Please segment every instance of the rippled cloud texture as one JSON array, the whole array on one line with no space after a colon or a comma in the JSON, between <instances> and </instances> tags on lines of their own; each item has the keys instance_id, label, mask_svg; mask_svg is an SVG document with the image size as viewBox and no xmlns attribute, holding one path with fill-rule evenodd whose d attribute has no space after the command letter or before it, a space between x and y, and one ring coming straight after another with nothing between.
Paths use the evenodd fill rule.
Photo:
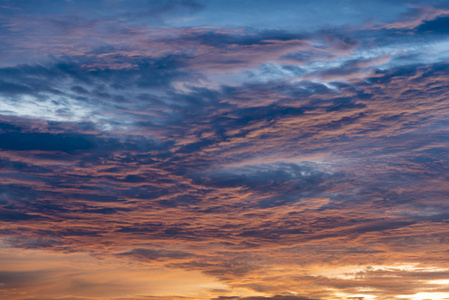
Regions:
<instances>
[{"instance_id":1,"label":"rippled cloud texture","mask_svg":"<svg viewBox=\"0 0 449 300\"><path fill-rule=\"evenodd\" d=\"M198 1L106 0L100 1L0 0L0 299L17 300L96 300L100 299L235 300L449 299L449 1L359 1L351 0L307 1Z\"/></svg>"}]
</instances>

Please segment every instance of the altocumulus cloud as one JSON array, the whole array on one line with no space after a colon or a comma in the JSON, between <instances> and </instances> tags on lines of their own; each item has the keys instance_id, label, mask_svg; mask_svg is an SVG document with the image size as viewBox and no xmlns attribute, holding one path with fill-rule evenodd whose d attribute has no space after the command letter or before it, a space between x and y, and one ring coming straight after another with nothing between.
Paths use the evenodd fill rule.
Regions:
<instances>
[{"instance_id":1,"label":"altocumulus cloud","mask_svg":"<svg viewBox=\"0 0 449 300\"><path fill-rule=\"evenodd\" d=\"M448 134L447 119L449 115L447 3L416 1L361 3L348 0L333 3L282 1L277 4L242 2L239 10L221 1L139 1L125 5L123 1L89 2L3 2L0 9L4 57L0 61L0 266L0 296L6 299L201 299L230 300L390 299L394 297L439 299L448 298L447 223Z\"/></svg>"}]
</instances>

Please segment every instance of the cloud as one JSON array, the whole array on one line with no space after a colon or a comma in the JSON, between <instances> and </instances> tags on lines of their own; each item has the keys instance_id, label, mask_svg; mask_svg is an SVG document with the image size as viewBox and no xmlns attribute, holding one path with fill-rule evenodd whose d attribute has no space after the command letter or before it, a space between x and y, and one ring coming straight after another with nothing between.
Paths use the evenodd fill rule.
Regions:
<instances>
[{"instance_id":1,"label":"cloud","mask_svg":"<svg viewBox=\"0 0 449 300\"><path fill-rule=\"evenodd\" d=\"M418 33L427 34L431 33L436 34L446 34L448 33L447 28L449 24L449 17L444 16L440 16L433 20L429 20L424 22L416 28L416 29Z\"/></svg>"},{"instance_id":2,"label":"cloud","mask_svg":"<svg viewBox=\"0 0 449 300\"><path fill-rule=\"evenodd\" d=\"M120 297L181 299L286 300L376 297L380 300L423 292L447 293L446 287L437 280L447 280L447 203L448 156L447 99L449 95L443 26L446 18L443 7L410 9L401 2L386 20L317 29L268 29L264 27L158 26L180 15L201 14L210 7L192 1L140 2L125 10L122 2L113 0L102 18L80 8L77 15L66 19L65 4L33 16L14 14L5 21L8 66L0 67L0 179L1 251L14 251L1 262L3 283L0 296L21 300L19 289L35 299ZM20 277L30 280L29 287L18 281ZM24 61L9 60L10 56L19 57ZM439 49L430 55L424 50ZM365 11L365 3L355 7Z\"/></svg>"},{"instance_id":3,"label":"cloud","mask_svg":"<svg viewBox=\"0 0 449 300\"><path fill-rule=\"evenodd\" d=\"M210 174L206 173L204 179L198 178L198 183L220 187L228 187L245 186L256 189L265 187L269 188L272 185L278 185L286 182L298 180L308 182L320 181L319 177L323 176L326 173L318 169L320 167L311 163L296 164L290 163L278 163L280 164L247 166L233 169L218 170Z\"/></svg>"},{"instance_id":4,"label":"cloud","mask_svg":"<svg viewBox=\"0 0 449 300\"><path fill-rule=\"evenodd\" d=\"M264 297L235 297L221 296L217 298L213 298L213 300L312 300L312 298L305 297L299 296L288 296L276 295L278 296Z\"/></svg>"},{"instance_id":5,"label":"cloud","mask_svg":"<svg viewBox=\"0 0 449 300\"><path fill-rule=\"evenodd\" d=\"M0 211L0 217L3 221L8 222L22 221L35 219L39 219L42 217L35 215L33 215L25 213L18 212L7 210L4 210Z\"/></svg>"},{"instance_id":6,"label":"cloud","mask_svg":"<svg viewBox=\"0 0 449 300\"><path fill-rule=\"evenodd\" d=\"M152 249L137 248L139 249L134 249L128 252L123 252L116 255L133 257L133 258L146 261L159 260L164 260L183 259L188 258L194 256L191 254L186 252L174 250Z\"/></svg>"},{"instance_id":7,"label":"cloud","mask_svg":"<svg viewBox=\"0 0 449 300\"><path fill-rule=\"evenodd\" d=\"M189 0L161 1L149 0L145 0L140 2L130 10L123 14L124 17L133 19L138 18L150 18L151 22L156 24L160 23L165 24L167 18L177 17L194 13L199 11L205 8L205 4L201 1Z\"/></svg>"},{"instance_id":8,"label":"cloud","mask_svg":"<svg viewBox=\"0 0 449 300\"><path fill-rule=\"evenodd\" d=\"M0 148L4 150L14 150L21 151L34 150L53 151L72 152L82 150L90 150L94 148L94 144L89 140L89 136L72 134L58 135L46 133L15 133L11 132L1 134L0 137L4 141L0 144Z\"/></svg>"}]
</instances>

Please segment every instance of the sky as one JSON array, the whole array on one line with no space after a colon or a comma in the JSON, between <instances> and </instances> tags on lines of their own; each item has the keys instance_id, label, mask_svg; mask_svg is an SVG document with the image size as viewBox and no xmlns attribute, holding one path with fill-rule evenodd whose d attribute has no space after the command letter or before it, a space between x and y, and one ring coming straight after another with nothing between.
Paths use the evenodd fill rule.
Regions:
<instances>
[{"instance_id":1,"label":"sky","mask_svg":"<svg viewBox=\"0 0 449 300\"><path fill-rule=\"evenodd\" d=\"M0 0L0 299L13 300L425 300L449 300L449 1L415 0L298 0L209 0L38 0Z\"/></svg>"}]
</instances>

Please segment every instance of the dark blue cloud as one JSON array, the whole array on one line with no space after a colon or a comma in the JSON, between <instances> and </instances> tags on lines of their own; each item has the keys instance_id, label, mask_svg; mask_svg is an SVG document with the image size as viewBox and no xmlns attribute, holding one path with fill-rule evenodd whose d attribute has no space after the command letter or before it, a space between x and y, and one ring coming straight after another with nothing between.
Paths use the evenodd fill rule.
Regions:
<instances>
[{"instance_id":1,"label":"dark blue cloud","mask_svg":"<svg viewBox=\"0 0 449 300\"><path fill-rule=\"evenodd\" d=\"M326 173L320 170L318 166L311 164L278 163L280 164L249 166L245 167L212 172L197 176L195 179L197 183L205 184L206 186L225 187L235 187L239 186L248 187L254 189L268 189L271 187L277 186L291 182L300 182L305 184L322 183L322 178L326 176Z\"/></svg>"},{"instance_id":2,"label":"dark blue cloud","mask_svg":"<svg viewBox=\"0 0 449 300\"><path fill-rule=\"evenodd\" d=\"M94 140L94 136L75 134L61 134L39 133L26 133L9 132L0 134L0 149L5 150L27 151L30 150L55 151L60 151L70 153L77 151L85 151L93 149L95 145L92 140Z\"/></svg>"},{"instance_id":3,"label":"dark blue cloud","mask_svg":"<svg viewBox=\"0 0 449 300\"><path fill-rule=\"evenodd\" d=\"M289 41L303 38L304 36L299 34L290 32L283 30L266 30L260 32L248 34L239 35L222 33L213 31L196 35L190 38L193 40L205 45L216 47L222 47L233 46L238 45L243 46L266 45L271 44L275 41Z\"/></svg>"},{"instance_id":4,"label":"dark blue cloud","mask_svg":"<svg viewBox=\"0 0 449 300\"><path fill-rule=\"evenodd\" d=\"M445 34L449 33L449 17L447 16L440 16L433 20L426 21L424 22L416 28L417 33L428 34Z\"/></svg>"},{"instance_id":5,"label":"dark blue cloud","mask_svg":"<svg viewBox=\"0 0 449 300\"><path fill-rule=\"evenodd\" d=\"M153 261L151 260L172 259L183 259L188 258L193 256L192 254L187 252L175 250L153 249L138 248L132 250L128 252L123 252L116 255L127 256L135 258L141 260L146 260Z\"/></svg>"},{"instance_id":6,"label":"dark blue cloud","mask_svg":"<svg viewBox=\"0 0 449 300\"><path fill-rule=\"evenodd\" d=\"M0 208L0 220L6 222L29 221L27 220L37 220L42 219L42 217L37 215L33 215L21 212L8 210Z\"/></svg>"},{"instance_id":7,"label":"dark blue cloud","mask_svg":"<svg viewBox=\"0 0 449 300\"><path fill-rule=\"evenodd\" d=\"M132 86L142 88L156 88L161 89L169 87L172 80L187 75L178 69L183 65L184 56L169 56L157 59L139 58L134 61L127 57L115 57L115 58L133 62L137 69L118 70L107 68L95 68L96 61L81 57L71 57L61 61L46 66L38 65L19 65L14 67L0 68L0 75L3 79L0 83L1 91L4 95L25 94L35 94L41 92L46 92L59 95L67 93L54 88L66 80L70 80L75 84L72 88L72 91L81 95L90 94L86 88L100 89L105 83L112 88L118 90L126 89ZM98 54L105 53L100 48ZM108 98L108 94L104 93L104 97ZM102 95L97 93L97 97ZM92 63L92 67L88 66Z\"/></svg>"}]
</instances>

